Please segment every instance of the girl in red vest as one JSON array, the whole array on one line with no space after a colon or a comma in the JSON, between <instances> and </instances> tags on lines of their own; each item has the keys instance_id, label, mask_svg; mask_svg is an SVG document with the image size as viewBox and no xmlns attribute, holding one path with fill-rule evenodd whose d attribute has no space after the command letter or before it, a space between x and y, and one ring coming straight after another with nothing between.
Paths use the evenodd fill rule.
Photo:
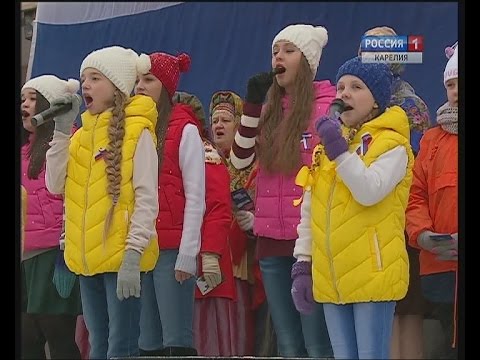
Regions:
<instances>
[{"instance_id":1,"label":"girl in red vest","mask_svg":"<svg viewBox=\"0 0 480 360\"><path fill-rule=\"evenodd\" d=\"M191 63L188 54L181 54L177 57L169 54L157 52L149 55L151 67L149 72L140 76L134 93L150 96L157 103L158 119L156 130L158 141L159 191L158 195L159 209L156 226L161 254L153 271L147 274L142 284L142 303L139 345L142 355L174 355L181 356L196 355L193 339L193 322L196 261L200 248L201 230L205 209L205 159L203 143L197 127L198 123L189 106L181 104L173 104L172 99L178 84L180 72L187 72ZM204 271L216 274L210 278L218 284L221 280L218 257L211 253L204 253L201 258Z\"/></svg>"},{"instance_id":2,"label":"girl in red vest","mask_svg":"<svg viewBox=\"0 0 480 360\"><path fill-rule=\"evenodd\" d=\"M201 247L200 254L202 258L208 253L214 255L218 260L220 270L205 268L203 260L199 265L199 276L203 277L208 287L207 293L200 291L201 286L197 286L195 292L194 339L198 354L202 356L235 356L246 355L237 348L238 341L233 341L240 335L235 309L237 302L233 272L231 251L228 241L231 219L230 177L223 157L209 139L208 130L205 125L205 114L199 99L193 95L177 91L174 102L189 105L194 112L203 140L205 152L206 202L206 209L203 221Z\"/></svg>"}]
</instances>

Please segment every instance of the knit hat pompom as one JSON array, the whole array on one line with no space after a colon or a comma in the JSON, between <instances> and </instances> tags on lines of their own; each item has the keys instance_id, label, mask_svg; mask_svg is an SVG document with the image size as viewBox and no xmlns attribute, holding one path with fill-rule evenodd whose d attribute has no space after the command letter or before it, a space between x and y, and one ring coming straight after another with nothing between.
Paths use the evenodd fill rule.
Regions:
<instances>
[{"instance_id":1,"label":"knit hat pompom","mask_svg":"<svg viewBox=\"0 0 480 360\"><path fill-rule=\"evenodd\" d=\"M139 75L143 75L148 73L149 72L151 68L151 64L150 57L146 54L141 53L137 61L137 71Z\"/></svg>"},{"instance_id":2,"label":"knit hat pompom","mask_svg":"<svg viewBox=\"0 0 480 360\"><path fill-rule=\"evenodd\" d=\"M449 59L454 55L455 50L458 45L458 41L451 46L446 47L445 50L445 54L448 60Z\"/></svg>"},{"instance_id":3,"label":"knit hat pompom","mask_svg":"<svg viewBox=\"0 0 480 360\"><path fill-rule=\"evenodd\" d=\"M326 29L324 27L320 26L317 26L313 29L316 34L316 37L320 40L318 41L321 48L325 47L327 45L328 41L328 33Z\"/></svg>"},{"instance_id":4,"label":"knit hat pompom","mask_svg":"<svg viewBox=\"0 0 480 360\"><path fill-rule=\"evenodd\" d=\"M177 89L181 71L182 72L187 72L190 67L191 60L189 55L185 53L182 53L178 56L174 56L167 53L160 52L156 52L149 55L151 63L151 67L150 72L161 81L163 86L167 91L171 99Z\"/></svg>"},{"instance_id":5,"label":"knit hat pompom","mask_svg":"<svg viewBox=\"0 0 480 360\"><path fill-rule=\"evenodd\" d=\"M345 62L339 69L336 78L337 85L342 76L347 75L352 75L357 77L362 80L369 89L373 96L381 111L384 111L390 102L391 94L391 88L393 80L393 75L389 66L384 63L363 63L360 57L355 57Z\"/></svg>"},{"instance_id":6,"label":"knit hat pompom","mask_svg":"<svg viewBox=\"0 0 480 360\"><path fill-rule=\"evenodd\" d=\"M185 53L181 53L178 57L179 64L179 68L180 72L188 72L190 68L191 63L191 59L189 55Z\"/></svg>"},{"instance_id":7,"label":"knit hat pompom","mask_svg":"<svg viewBox=\"0 0 480 360\"><path fill-rule=\"evenodd\" d=\"M73 94L78 92L80 88L80 83L77 79L73 79L71 78L67 80L66 89L69 93Z\"/></svg>"}]
</instances>

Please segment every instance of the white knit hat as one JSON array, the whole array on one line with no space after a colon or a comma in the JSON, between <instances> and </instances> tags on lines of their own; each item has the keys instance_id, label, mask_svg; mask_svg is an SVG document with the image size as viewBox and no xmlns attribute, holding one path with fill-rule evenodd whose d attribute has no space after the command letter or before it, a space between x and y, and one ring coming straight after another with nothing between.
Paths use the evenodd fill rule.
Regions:
<instances>
[{"instance_id":1,"label":"white knit hat","mask_svg":"<svg viewBox=\"0 0 480 360\"><path fill-rule=\"evenodd\" d=\"M133 91L138 74L144 74L149 72L150 68L150 60L148 56L143 54L140 57L135 51L118 46L113 46L104 48L91 52L82 62L80 70L80 76L86 68L93 68L98 70L105 76L122 92L128 97Z\"/></svg>"},{"instance_id":2,"label":"white knit hat","mask_svg":"<svg viewBox=\"0 0 480 360\"><path fill-rule=\"evenodd\" d=\"M456 45L453 52L446 65L444 72L444 83L445 85L447 81L451 79L458 78L458 45ZM448 47L446 50L447 57L449 53L448 50L447 52Z\"/></svg>"},{"instance_id":3,"label":"white knit hat","mask_svg":"<svg viewBox=\"0 0 480 360\"><path fill-rule=\"evenodd\" d=\"M31 79L24 84L22 88L22 91L27 88L31 88L37 91L44 96L49 103L58 98L68 93L72 94L77 93L80 87L79 81L75 79L68 79L68 81L63 80L53 75L43 75Z\"/></svg>"},{"instance_id":4,"label":"white knit hat","mask_svg":"<svg viewBox=\"0 0 480 360\"><path fill-rule=\"evenodd\" d=\"M301 24L297 24L288 26L279 32L275 37L272 43L272 52L273 50L273 46L279 41L289 41L299 48L300 50L306 58L309 64L314 77L315 77L319 63L322 54L322 50L326 45L328 41L328 35L327 31L324 27Z\"/></svg>"}]
</instances>

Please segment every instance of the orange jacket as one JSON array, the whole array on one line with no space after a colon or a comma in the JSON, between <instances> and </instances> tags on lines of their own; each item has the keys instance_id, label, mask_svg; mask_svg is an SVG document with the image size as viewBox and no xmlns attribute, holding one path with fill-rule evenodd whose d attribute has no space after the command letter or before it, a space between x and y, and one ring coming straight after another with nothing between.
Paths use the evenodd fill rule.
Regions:
<instances>
[{"instance_id":1,"label":"orange jacket","mask_svg":"<svg viewBox=\"0 0 480 360\"><path fill-rule=\"evenodd\" d=\"M457 270L458 265L457 261L441 261L436 259L436 255L420 248L417 242L417 238L421 232L428 230L438 233L458 233L458 136L445 131L439 126L426 131L420 143L420 150L416 159L413 171L414 175L410 193L409 203L406 212L406 228L411 246L420 249L420 275L425 275Z\"/></svg>"}]
</instances>

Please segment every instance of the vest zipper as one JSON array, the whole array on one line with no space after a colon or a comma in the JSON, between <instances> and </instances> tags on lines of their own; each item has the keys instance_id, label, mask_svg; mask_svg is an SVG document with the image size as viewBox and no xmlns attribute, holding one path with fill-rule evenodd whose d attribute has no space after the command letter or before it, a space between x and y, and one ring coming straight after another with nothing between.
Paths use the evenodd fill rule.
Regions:
<instances>
[{"instance_id":1,"label":"vest zipper","mask_svg":"<svg viewBox=\"0 0 480 360\"><path fill-rule=\"evenodd\" d=\"M95 162L94 156L90 156L90 161L86 185L85 198L85 203L82 221L82 241L81 245L82 259L86 275L90 274L88 267L86 256L86 232L85 225L86 215L88 207L88 190L92 169L94 164L91 162ZM99 115L97 115L92 133L92 155L94 155L95 136L96 126L98 121Z\"/></svg>"},{"instance_id":2,"label":"vest zipper","mask_svg":"<svg viewBox=\"0 0 480 360\"><path fill-rule=\"evenodd\" d=\"M280 191L280 195L278 203L279 209L279 218L282 235L281 238L284 239L285 239L285 228L283 218L283 210L282 212L283 206L283 175L281 175L280 178L280 185L279 189Z\"/></svg>"},{"instance_id":3,"label":"vest zipper","mask_svg":"<svg viewBox=\"0 0 480 360\"><path fill-rule=\"evenodd\" d=\"M326 228L325 232L326 238L327 251L329 259L329 264L330 270L332 277L332 283L335 290L337 296L337 300L342 303L341 297L337 287L337 280L334 267L333 260L330 243L330 211L332 203L334 189L336 184L336 180L334 179L329 195L326 212L327 212L326 217L327 215L326 224Z\"/></svg>"},{"instance_id":4,"label":"vest zipper","mask_svg":"<svg viewBox=\"0 0 480 360\"><path fill-rule=\"evenodd\" d=\"M381 255L380 248L378 240L377 234L375 231L373 237L375 250L376 255L377 269L380 271L384 270L383 269L383 267Z\"/></svg>"}]
</instances>

